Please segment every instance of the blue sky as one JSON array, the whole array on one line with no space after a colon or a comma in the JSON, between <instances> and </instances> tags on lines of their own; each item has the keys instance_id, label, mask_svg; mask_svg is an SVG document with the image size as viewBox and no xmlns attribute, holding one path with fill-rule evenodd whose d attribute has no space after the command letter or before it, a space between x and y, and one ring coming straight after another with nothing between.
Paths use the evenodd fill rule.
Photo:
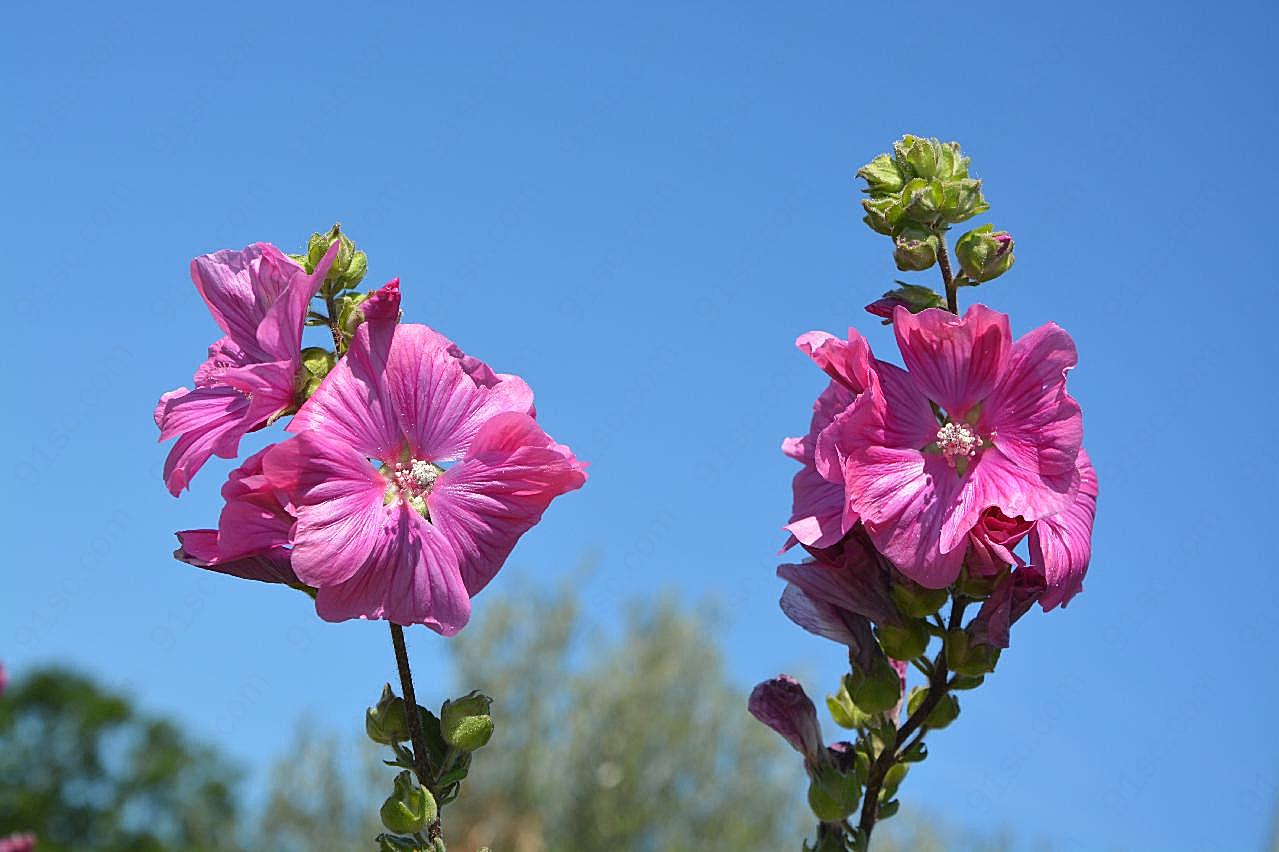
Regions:
<instances>
[{"instance_id":1,"label":"blue sky","mask_svg":"<svg viewBox=\"0 0 1279 852\"><path fill-rule=\"evenodd\" d=\"M186 275L192 255L263 239L292 247L338 218L371 257L370 284L401 276L407 319L432 324L500 370L518 372L534 386L543 425L593 464L587 488L560 501L519 547L496 585L555 579L598 554L585 596L606 620L629 598L674 588L691 600L717 599L731 617L723 639L742 687L784 669L803 674L817 693L839 674L839 649L792 627L778 611L774 566L794 465L777 452L781 437L802 432L822 378L791 345L798 333L858 325L887 358L892 337L860 309L897 278L886 241L860 224L853 171L905 131L960 140L985 183L994 223L1017 237L1016 269L976 295L1012 316L1016 334L1053 319L1074 334L1082 359L1071 379L1103 490L1087 591L1065 611L1028 616L991 682L965 700L961 722L932 738L934 756L903 788L907 799L963 826L1009 826L1019 838L1070 850L1260 848L1279 790L1273 606L1279 586L1268 544L1275 514L1273 272L1268 200L1276 196L1273 7L1230 2L1005 6L805 4L490 4L474 6L265 4L24 5L7 12L0 167L10 414L0 426L11 460L4 494L0 658L18 672L45 660L73 661L258 766L288 741L282 722L301 714L349 730L393 668L384 624L322 624L299 595L190 570L170 560L171 530L211 524L227 464L209 465L180 502L164 491L151 412L158 394L187 381L216 332ZM410 637L423 691L443 695L443 639L419 629Z\"/></svg>"}]
</instances>

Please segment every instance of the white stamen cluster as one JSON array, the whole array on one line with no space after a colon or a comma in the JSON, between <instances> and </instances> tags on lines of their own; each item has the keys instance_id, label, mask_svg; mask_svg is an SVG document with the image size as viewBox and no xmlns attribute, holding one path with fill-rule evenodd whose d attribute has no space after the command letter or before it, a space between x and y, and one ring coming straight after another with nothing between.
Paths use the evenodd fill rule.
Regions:
<instances>
[{"instance_id":1,"label":"white stamen cluster","mask_svg":"<svg viewBox=\"0 0 1279 852\"><path fill-rule=\"evenodd\" d=\"M973 458L983 443L982 439L967 425L962 423L947 423L938 430L936 437L938 447L947 460L953 464L957 458Z\"/></svg>"},{"instance_id":2,"label":"white stamen cluster","mask_svg":"<svg viewBox=\"0 0 1279 852\"><path fill-rule=\"evenodd\" d=\"M429 492L433 484L443 471L438 466L423 460L413 459L408 462L396 462L391 471L391 476L396 486L403 492L413 495L424 495Z\"/></svg>"}]
</instances>

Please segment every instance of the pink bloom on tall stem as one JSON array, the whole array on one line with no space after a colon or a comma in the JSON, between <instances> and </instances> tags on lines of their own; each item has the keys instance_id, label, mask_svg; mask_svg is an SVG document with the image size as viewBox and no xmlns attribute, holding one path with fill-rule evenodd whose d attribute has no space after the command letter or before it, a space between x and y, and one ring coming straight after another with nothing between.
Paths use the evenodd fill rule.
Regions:
<instances>
[{"instance_id":1,"label":"pink bloom on tall stem","mask_svg":"<svg viewBox=\"0 0 1279 852\"><path fill-rule=\"evenodd\" d=\"M859 514L874 544L905 574L928 588L944 588L956 579L963 563L968 536L984 511L993 506L1007 516L1036 521L1061 513L1074 503L1081 479L1076 464L1082 433L1081 409L1065 391L1066 372L1076 364L1075 344L1056 324L1044 325L1012 343L1007 316L976 304L962 318L936 308L913 314L900 306L894 313L894 329L907 371L877 360L867 391L820 436L816 465L841 466L850 510Z\"/></svg>"},{"instance_id":2,"label":"pink bloom on tall stem","mask_svg":"<svg viewBox=\"0 0 1279 852\"><path fill-rule=\"evenodd\" d=\"M583 485L587 474L569 449L552 441L532 418L532 392L520 378L494 373L478 361L467 359L453 343L426 326L367 323L358 328L347 353L289 425L295 437L270 449L263 459L266 478L285 498L285 507L295 518L291 566L301 581L318 589L317 611L324 620L385 619L403 625L421 623L445 635L455 635L469 620L470 600L493 578L521 535L535 524L554 497Z\"/></svg>"},{"instance_id":3,"label":"pink bloom on tall stem","mask_svg":"<svg viewBox=\"0 0 1279 852\"><path fill-rule=\"evenodd\" d=\"M854 525L858 518L845 501L842 471L837 464L818 469L815 456L819 436L837 416L853 404L870 382L870 349L865 340L854 330L850 329L848 339L842 340L823 332L810 332L798 338L795 344L832 378L815 403L807 436L784 439L782 452L804 466L793 478L793 509L790 521L784 528L792 534L782 550L799 543L811 548L827 548L837 543Z\"/></svg>"},{"instance_id":4,"label":"pink bloom on tall stem","mask_svg":"<svg viewBox=\"0 0 1279 852\"><path fill-rule=\"evenodd\" d=\"M320 287L339 249L336 241L311 275L269 243L258 243L239 251L224 250L192 260L192 279L225 336L209 347L209 357L194 374L194 389L180 388L162 395L154 414L161 441L178 438L166 460L163 475L170 492L177 496L211 455L234 459L241 438L291 410L295 404L295 385L300 367L301 335L311 299Z\"/></svg>"}]
</instances>

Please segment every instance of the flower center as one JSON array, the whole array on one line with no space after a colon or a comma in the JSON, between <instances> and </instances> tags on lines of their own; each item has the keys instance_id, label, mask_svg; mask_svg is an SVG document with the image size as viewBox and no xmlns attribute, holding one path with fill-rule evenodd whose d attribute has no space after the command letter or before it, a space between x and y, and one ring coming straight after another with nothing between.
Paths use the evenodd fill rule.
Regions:
<instances>
[{"instance_id":1,"label":"flower center","mask_svg":"<svg viewBox=\"0 0 1279 852\"><path fill-rule=\"evenodd\" d=\"M983 443L982 439L967 424L950 422L943 425L938 431L936 437L938 448L952 468L961 460L966 460L975 457Z\"/></svg>"},{"instance_id":2,"label":"flower center","mask_svg":"<svg viewBox=\"0 0 1279 852\"><path fill-rule=\"evenodd\" d=\"M429 518L426 499L437 479L444 472L442 468L428 461L417 459L410 460L383 466L383 473L389 480L389 486L386 497L388 504L397 496L402 498L415 510L424 517Z\"/></svg>"}]
</instances>

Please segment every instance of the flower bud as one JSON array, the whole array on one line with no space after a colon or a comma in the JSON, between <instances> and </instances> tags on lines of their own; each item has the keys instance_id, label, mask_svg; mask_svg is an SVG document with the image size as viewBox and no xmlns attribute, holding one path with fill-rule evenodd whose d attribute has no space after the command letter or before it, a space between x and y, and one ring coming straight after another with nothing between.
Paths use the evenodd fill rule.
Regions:
<instances>
[{"instance_id":1,"label":"flower bud","mask_svg":"<svg viewBox=\"0 0 1279 852\"><path fill-rule=\"evenodd\" d=\"M938 175L939 161L941 157L941 146L938 140L919 137L908 134L893 144L897 163L908 166L915 176L928 180Z\"/></svg>"},{"instance_id":2,"label":"flower bud","mask_svg":"<svg viewBox=\"0 0 1279 852\"><path fill-rule=\"evenodd\" d=\"M815 707L797 680L784 674L757 685L752 691L748 701L748 710L757 719L783 737L797 751L804 756L806 765L814 765L820 760L822 749L822 737Z\"/></svg>"},{"instance_id":3,"label":"flower bud","mask_svg":"<svg viewBox=\"0 0 1279 852\"><path fill-rule=\"evenodd\" d=\"M940 243L938 236L930 230L914 224L907 224L895 237L894 261L900 271L921 271L930 268L936 261Z\"/></svg>"},{"instance_id":4,"label":"flower bud","mask_svg":"<svg viewBox=\"0 0 1279 852\"><path fill-rule=\"evenodd\" d=\"M1014 244L1012 237L1006 232L995 232L992 225L987 224L962 235L956 245L956 255L964 274L974 282L983 282L991 280L1005 273L1012 265L1015 259L1013 252Z\"/></svg>"},{"instance_id":5,"label":"flower bud","mask_svg":"<svg viewBox=\"0 0 1279 852\"><path fill-rule=\"evenodd\" d=\"M876 232L890 236L901 217L902 209L900 199L896 196L884 196L870 199L863 199L862 205L866 212L863 221Z\"/></svg>"},{"instance_id":6,"label":"flower bud","mask_svg":"<svg viewBox=\"0 0 1279 852\"><path fill-rule=\"evenodd\" d=\"M911 580L903 575L895 575L890 592L901 613L907 617L915 619L924 618L938 611L948 598L949 594L947 589L929 589Z\"/></svg>"},{"instance_id":7,"label":"flower bud","mask_svg":"<svg viewBox=\"0 0 1279 852\"><path fill-rule=\"evenodd\" d=\"M990 208L982 193L980 180L964 178L941 183L942 201L940 205L943 219L952 224L965 221Z\"/></svg>"},{"instance_id":8,"label":"flower bud","mask_svg":"<svg viewBox=\"0 0 1279 852\"><path fill-rule=\"evenodd\" d=\"M880 624L876 629L881 646L889 657L896 660L911 660L923 654L928 644L929 634L926 624L918 619L905 620L899 625Z\"/></svg>"},{"instance_id":9,"label":"flower bud","mask_svg":"<svg viewBox=\"0 0 1279 852\"><path fill-rule=\"evenodd\" d=\"M405 769L394 779L394 793L385 800L380 809L380 814L383 825L389 830L398 834L411 834L422 830L435 820L437 815L437 806L430 792L415 783L410 772Z\"/></svg>"},{"instance_id":10,"label":"flower bud","mask_svg":"<svg viewBox=\"0 0 1279 852\"><path fill-rule=\"evenodd\" d=\"M900 197L901 215L907 219L922 224L931 224L936 221L945 201L944 187L940 181L928 181L921 178L914 178L904 187Z\"/></svg>"},{"instance_id":11,"label":"flower bud","mask_svg":"<svg viewBox=\"0 0 1279 852\"><path fill-rule=\"evenodd\" d=\"M326 233L313 233L309 239L307 253L301 262L308 273L313 272L334 241L339 242L338 253L325 279L324 285L325 291L331 294L357 287L367 271L367 257L365 253L356 249L354 243L341 230L340 225L336 224Z\"/></svg>"},{"instance_id":12,"label":"flower bud","mask_svg":"<svg viewBox=\"0 0 1279 852\"><path fill-rule=\"evenodd\" d=\"M880 713L891 709L901 697L901 684L899 676L886 657L881 656L876 658L869 673L854 671L848 678L848 693L854 705L864 713L869 714Z\"/></svg>"},{"instance_id":13,"label":"flower bud","mask_svg":"<svg viewBox=\"0 0 1279 852\"><path fill-rule=\"evenodd\" d=\"M857 177L864 179L868 185L865 191L872 196L891 195L898 193L910 175L904 175L902 171L892 157L887 154L881 154L857 171Z\"/></svg>"},{"instance_id":14,"label":"flower bud","mask_svg":"<svg viewBox=\"0 0 1279 852\"><path fill-rule=\"evenodd\" d=\"M366 711L366 732L370 739L380 744L388 745L409 740L406 705L403 699L394 695L389 684L385 684L379 703Z\"/></svg>"},{"instance_id":15,"label":"flower bud","mask_svg":"<svg viewBox=\"0 0 1279 852\"><path fill-rule=\"evenodd\" d=\"M885 325L891 324L894 311L898 305L905 307L912 313L917 313L930 307L944 307L946 303L943 297L928 287L897 282L902 286L887 292L878 300L864 307L867 312L883 318Z\"/></svg>"},{"instance_id":16,"label":"flower bud","mask_svg":"<svg viewBox=\"0 0 1279 852\"><path fill-rule=\"evenodd\" d=\"M973 643L968 632L962 629L956 629L947 632L944 643L947 665L955 674L967 677L980 677L993 671L998 660L1000 649L987 645Z\"/></svg>"},{"instance_id":17,"label":"flower bud","mask_svg":"<svg viewBox=\"0 0 1279 852\"><path fill-rule=\"evenodd\" d=\"M851 815L857 808L861 794L861 787L854 772L843 772L830 761L826 760L811 775L808 791L808 802L814 814L823 822L839 822Z\"/></svg>"},{"instance_id":18,"label":"flower bud","mask_svg":"<svg viewBox=\"0 0 1279 852\"><path fill-rule=\"evenodd\" d=\"M923 724L932 729L941 729L949 725L959 714L959 704L954 695L945 694L925 719ZM920 708L926 699L929 691L927 687L918 687L911 693L908 703L908 713L912 715Z\"/></svg>"},{"instance_id":19,"label":"flower bud","mask_svg":"<svg viewBox=\"0 0 1279 852\"><path fill-rule=\"evenodd\" d=\"M938 158L937 177L948 181L967 178L970 158L963 155L958 142L954 141L940 144L938 150Z\"/></svg>"},{"instance_id":20,"label":"flower bud","mask_svg":"<svg viewBox=\"0 0 1279 852\"><path fill-rule=\"evenodd\" d=\"M494 730L494 724L489 711L492 702L491 698L477 691L473 691L462 698L445 702L441 711L441 730L444 740L451 746L465 752L473 752L487 744Z\"/></svg>"}]
</instances>

